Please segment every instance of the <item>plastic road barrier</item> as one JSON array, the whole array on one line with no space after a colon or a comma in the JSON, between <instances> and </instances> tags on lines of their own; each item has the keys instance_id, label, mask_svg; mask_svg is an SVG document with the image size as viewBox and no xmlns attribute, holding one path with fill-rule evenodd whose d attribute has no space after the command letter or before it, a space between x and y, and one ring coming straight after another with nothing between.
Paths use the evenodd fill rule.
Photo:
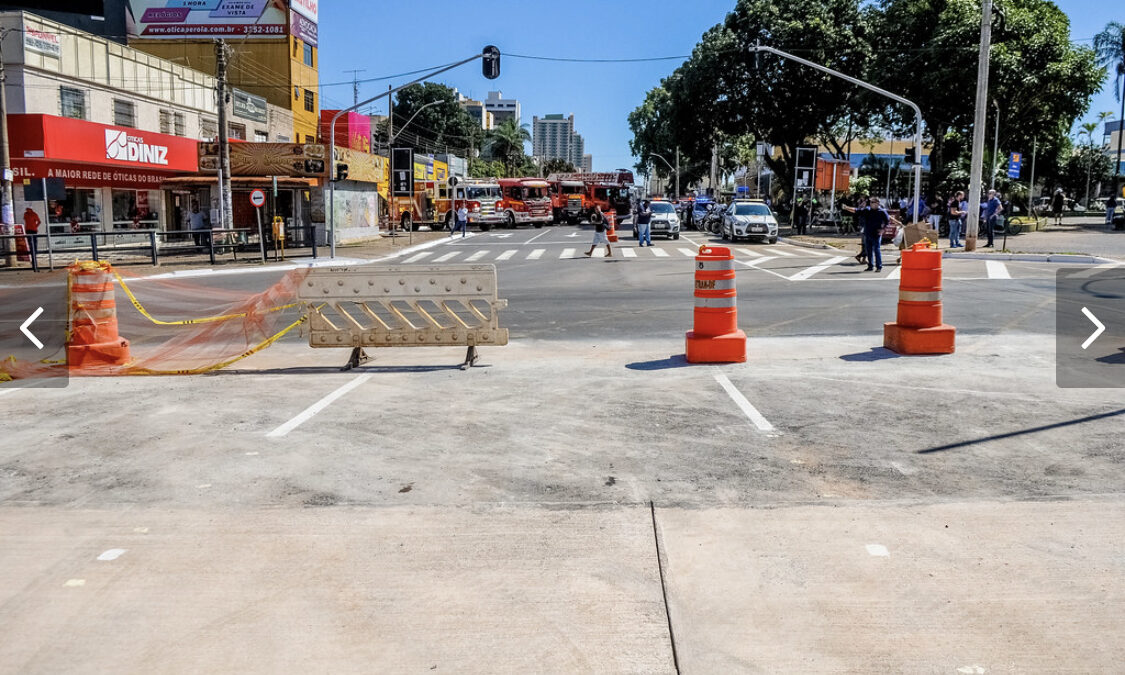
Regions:
<instances>
[{"instance_id":1,"label":"plastic road barrier","mask_svg":"<svg viewBox=\"0 0 1125 675\"><path fill-rule=\"evenodd\" d=\"M686 359L692 363L741 362L746 361L746 334L737 327L737 295L735 281L734 257L729 248L701 246L695 260L695 291L694 328L686 334Z\"/></svg>"},{"instance_id":2,"label":"plastic road barrier","mask_svg":"<svg viewBox=\"0 0 1125 675\"><path fill-rule=\"evenodd\" d=\"M68 331L66 345L68 367L72 369L109 365L114 366L125 364L131 360L129 342L118 334L118 330L113 273L109 262L81 261L68 266Z\"/></svg>"},{"instance_id":3,"label":"plastic road barrier","mask_svg":"<svg viewBox=\"0 0 1125 675\"><path fill-rule=\"evenodd\" d=\"M955 348L955 328L942 322L942 252L923 243L917 243L911 248L904 250L902 256L897 322L884 324L884 347L898 353L908 355L953 353Z\"/></svg>"}]
</instances>

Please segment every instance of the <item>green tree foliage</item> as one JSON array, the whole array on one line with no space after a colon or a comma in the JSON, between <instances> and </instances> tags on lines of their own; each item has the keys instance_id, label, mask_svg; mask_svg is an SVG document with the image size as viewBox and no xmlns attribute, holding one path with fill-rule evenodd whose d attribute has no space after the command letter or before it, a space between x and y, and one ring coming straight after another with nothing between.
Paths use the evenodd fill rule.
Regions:
<instances>
[{"instance_id":1,"label":"green tree foliage","mask_svg":"<svg viewBox=\"0 0 1125 675\"><path fill-rule=\"evenodd\" d=\"M1095 37L1094 46L1098 61L1105 69L1113 74L1114 80L1114 92L1117 99L1123 102L1122 111L1125 119L1125 24L1117 22L1111 22ZM1114 177L1113 192L1117 195L1119 191L1120 157L1122 146L1122 138L1125 138L1125 128L1118 137L1117 147L1113 149L1113 157L1118 158L1118 162L1111 162L1114 166Z\"/></svg>"},{"instance_id":2,"label":"green tree foliage","mask_svg":"<svg viewBox=\"0 0 1125 675\"><path fill-rule=\"evenodd\" d=\"M471 149L478 147L483 135L479 122L458 104L453 90L445 85L427 82L406 87L397 93L394 108L395 147L411 147L421 153L445 152L446 148L459 155L471 155ZM385 137L385 125L380 128Z\"/></svg>"},{"instance_id":3,"label":"green tree foliage","mask_svg":"<svg viewBox=\"0 0 1125 675\"><path fill-rule=\"evenodd\" d=\"M561 158L549 158L543 162L541 174L544 176L548 176L554 173L573 173L577 171L576 167L570 162Z\"/></svg>"},{"instance_id":4,"label":"green tree foliage","mask_svg":"<svg viewBox=\"0 0 1125 675\"><path fill-rule=\"evenodd\" d=\"M1085 205L1086 201L1087 185L1089 185L1091 197L1095 196L1093 190L1098 183L1107 184L1113 179L1112 159L1099 147L1085 144L1078 147L1063 160L1059 173L1059 182L1066 192Z\"/></svg>"}]
</instances>

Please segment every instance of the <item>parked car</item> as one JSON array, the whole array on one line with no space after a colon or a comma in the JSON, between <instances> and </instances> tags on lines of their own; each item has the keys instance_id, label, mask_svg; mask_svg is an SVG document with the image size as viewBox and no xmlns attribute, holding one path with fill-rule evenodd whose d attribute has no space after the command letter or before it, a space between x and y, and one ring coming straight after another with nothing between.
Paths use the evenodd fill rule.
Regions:
<instances>
[{"instance_id":1,"label":"parked car","mask_svg":"<svg viewBox=\"0 0 1125 675\"><path fill-rule=\"evenodd\" d=\"M651 215L651 235L664 235L671 239L679 240L681 224L674 205L666 201L651 201L650 206ZM634 239L639 239L639 234L634 218L633 233Z\"/></svg>"},{"instance_id":2,"label":"parked car","mask_svg":"<svg viewBox=\"0 0 1125 675\"><path fill-rule=\"evenodd\" d=\"M724 240L736 241L740 237L761 239L770 243L776 243L778 236L778 223L770 208L761 200L735 200L723 213L721 229L721 235Z\"/></svg>"}]
</instances>

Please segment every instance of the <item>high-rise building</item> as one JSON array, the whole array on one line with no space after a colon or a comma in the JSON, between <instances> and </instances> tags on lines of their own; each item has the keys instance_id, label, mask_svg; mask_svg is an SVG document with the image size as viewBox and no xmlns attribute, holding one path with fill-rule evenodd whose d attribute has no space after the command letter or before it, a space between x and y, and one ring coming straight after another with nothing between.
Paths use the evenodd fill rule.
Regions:
<instances>
[{"instance_id":1,"label":"high-rise building","mask_svg":"<svg viewBox=\"0 0 1125 675\"><path fill-rule=\"evenodd\" d=\"M588 173L593 171L593 162L591 154L584 154L581 167L581 170Z\"/></svg>"},{"instance_id":2,"label":"high-rise building","mask_svg":"<svg viewBox=\"0 0 1125 675\"><path fill-rule=\"evenodd\" d=\"M581 135L574 132L574 114L565 117L561 114L550 114L543 117L533 117L533 156L544 159L557 158L566 160L576 167L582 167L584 163L584 141Z\"/></svg>"},{"instance_id":3,"label":"high-rise building","mask_svg":"<svg viewBox=\"0 0 1125 675\"><path fill-rule=\"evenodd\" d=\"M293 118L292 141L304 143L317 141L320 103L318 80L317 0L291 0L281 3L256 3L248 15L235 16L229 13L216 16L193 5L171 10L165 7L166 0L128 0L129 43L130 47L209 74L216 74L216 48L213 38L226 38L230 51L227 82L234 87L291 111ZM165 15L178 12L183 18L174 22Z\"/></svg>"},{"instance_id":4,"label":"high-rise building","mask_svg":"<svg viewBox=\"0 0 1125 675\"><path fill-rule=\"evenodd\" d=\"M513 119L518 121L521 117L521 110L519 101L512 99L504 99L501 91L490 91L484 102L484 109L488 112L492 114L494 124L498 125L507 120Z\"/></svg>"},{"instance_id":5,"label":"high-rise building","mask_svg":"<svg viewBox=\"0 0 1125 675\"><path fill-rule=\"evenodd\" d=\"M461 94L455 88L454 92L458 102L480 125L483 130L492 130L495 126L495 121L494 114L485 109L485 103L477 100L472 99Z\"/></svg>"}]
</instances>

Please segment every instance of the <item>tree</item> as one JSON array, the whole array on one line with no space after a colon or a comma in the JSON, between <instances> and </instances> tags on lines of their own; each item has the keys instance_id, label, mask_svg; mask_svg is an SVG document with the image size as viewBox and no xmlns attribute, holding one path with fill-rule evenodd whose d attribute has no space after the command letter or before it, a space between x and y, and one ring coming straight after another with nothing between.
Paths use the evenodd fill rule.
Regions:
<instances>
[{"instance_id":1,"label":"tree","mask_svg":"<svg viewBox=\"0 0 1125 675\"><path fill-rule=\"evenodd\" d=\"M1106 70L1114 72L1114 95L1121 104L1121 114L1119 118L1122 124L1119 132L1114 164L1114 183L1113 192L1115 196L1120 196L1120 174L1122 141L1125 136L1125 23L1111 22L1094 38L1094 48L1098 61Z\"/></svg>"},{"instance_id":2,"label":"tree","mask_svg":"<svg viewBox=\"0 0 1125 675\"><path fill-rule=\"evenodd\" d=\"M1053 163L1067 143L1066 132L1085 111L1093 94L1100 88L1102 80L1091 49L1071 44L1068 18L1055 4L1041 0L1001 0L997 5L990 62L989 97L1001 103L1000 147L1026 151L1037 143L1039 165ZM971 134L974 110L971 104L976 72L979 46L980 6L979 0L882 0L872 18L879 34L901 38L881 43L871 72L877 84L919 104L932 147L930 153L931 187L942 186ZM888 108L889 116L903 127L913 124L913 113L901 106Z\"/></svg>"},{"instance_id":3,"label":"tree","mask_svg":"<svg viewBox=\"0 0 1125 675\"><path fill-rule=\"evenodd\" d=\"M1111 158L1099 147L1087 143L1079 146L1063 160L1058 177L1062 186L1067 193L1077 197L1087 190L1091 180L1107 182L1112 179L1113 173ZM1087 197L1086 207L1091 207Z\"/></svg>"},{"instance_id":4,"label":"tree","mask_svg":"<svg viewBox=\"0 0 1125 675\"><path fill-rule=\"evenodd\" d=\"M453 90L445 85L427 82L410 86L398 91L393 109L394 121L395 147L413 147L416 152L428 153L449 151L471 156L471 150L479 145L483 134L479 124L457 101ZM385 124L381 132L386 136Z\"/></svg>"},{"instance_id":5,"label":"tree","mask_svg":"<svg viewBox=\"0 0 1125 675\"><path fill-rule=\"evenodd\" d=\"M518 119L506 119L488 133L485 144L490 157L503 163L508 175L518 175L523 167L528 163L524 150L524 144L531 141L531 136L526 124L521 124Z\"/></svg>"},{"instance_id":6,"label":"tree","mask_svg":"<svg viewBox=\"0 0 1125 675\"><path fill-rule=\"evenodd\" d=\"M543 162L541 172L543 176L548 176L554 173L573 173L577 171L576 167L570 162L561 158L549 158Z\"/></svg>"}]
</instances>

